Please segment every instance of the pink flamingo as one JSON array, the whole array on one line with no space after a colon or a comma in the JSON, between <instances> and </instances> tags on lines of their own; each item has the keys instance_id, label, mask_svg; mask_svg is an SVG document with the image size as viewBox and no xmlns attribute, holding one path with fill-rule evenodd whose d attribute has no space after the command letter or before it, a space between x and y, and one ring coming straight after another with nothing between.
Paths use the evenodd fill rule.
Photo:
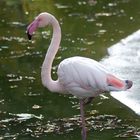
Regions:
<instances>
[{"instance_id":1,"label":"pink flamingo","mask_svg":"<svg viewBox=\"0 0 140 140\"><path fill-rule=\"evenodd\" d=\"M56 18L52 15L46 12L39 14L35 19L27 28L27 34L30 41L34 31L39 27L44 27L48 25L52 25L53 30L53 34L51 42L45 57L45 59L42 66L41 74L42 84L52 92L56 92L66 94L71 94L75 96L79 99L80 103L80 107L82 126L82 140L86 140L87 135L84 114L84 105L91 102L92 99L98 95L104 93L102 92L115 91L121 91L129 89L132 85L132 81L128 80L123 80L118 78L105 69L105 67L96 61L88 58L76 56L74 57L68 58L64 60L60 63L57 71L58 77L58 78L55 82L51 77L51 72L52 64L59 47L61 39L61 29L59 24Z\"/></svg>"}]
</instances>

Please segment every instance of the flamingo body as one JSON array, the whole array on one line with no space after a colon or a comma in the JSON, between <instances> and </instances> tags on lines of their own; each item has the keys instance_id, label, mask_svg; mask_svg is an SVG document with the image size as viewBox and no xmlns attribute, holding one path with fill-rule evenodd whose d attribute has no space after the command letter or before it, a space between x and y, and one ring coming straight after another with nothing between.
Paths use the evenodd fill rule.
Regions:
<instances>
[{"instance_id":1,"label":"flamingo body","mask_svg":"<svg viewBox=\"0 0 140 140\"><path fill-rule=\"evenodd\" d=\"M73 57L63 60L60 64L57 72L59 79L59 81L63 87L65 93L71 94L74 95L79 98L95 97L101 93L103 93L104 91L108 91L115 90L113 91L125 90L126 88L126 86L125 81L123 81L114 76L106 70L105 67L98 62L92 59L87 58L83 57L75 56L77 57ZM113 82L115 83L116 80L117 82L123 84L123 86L122 87L118 86L118 87L113 86ZM114 81L112 80L111 83L108 83L108 79L110 79L110 81L112 77L114 77L115 81ZM112 90L111 88L112 86Z\"/></svg>"}]
</instances>

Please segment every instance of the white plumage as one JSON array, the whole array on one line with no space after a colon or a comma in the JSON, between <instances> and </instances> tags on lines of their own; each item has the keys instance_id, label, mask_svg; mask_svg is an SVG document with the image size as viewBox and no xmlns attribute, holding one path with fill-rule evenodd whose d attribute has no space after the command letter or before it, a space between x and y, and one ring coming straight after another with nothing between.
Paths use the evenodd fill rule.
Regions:
<instances>
[{"instance_id":1,"label":"white plumage","mask_svg":"<svg viewBox=\"0 0 140 140\"><path fill-rule=\"evenodd\" d=\"M99 91L107 91L107 85L106 80L107 82L106 75L108 74L103 67L103 66L98 63L98 62L88 58L80 57L73 57L64 60L61 62L58 68L58 75L60 83L63 85L65 92L76 96L80 98L90 97L94 97L97 96L97 92L99 95Z\"/></svg>"}]
</instances>

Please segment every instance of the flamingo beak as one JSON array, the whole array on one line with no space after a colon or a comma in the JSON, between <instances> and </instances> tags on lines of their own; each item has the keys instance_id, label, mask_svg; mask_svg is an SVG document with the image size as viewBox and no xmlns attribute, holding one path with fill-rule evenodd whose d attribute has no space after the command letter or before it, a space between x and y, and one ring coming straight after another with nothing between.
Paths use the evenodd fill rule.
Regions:
<instances>
[{"instance_id":1,"label":"flamingo beak","mask_svg":"<svg viewBox=\"0 0 140 140\"><path fill-rule=\"evenodd\" d=\"M28 39L31 40L32 38L32 34L31 36L29 32L27 32Z\"/></svg>"},{"instance_id":2,"label":"flamingo beak","mask_svg":"<svg viewBox=\"0 0 140 140\"><path fill-rule=\"evenodd\" d=\"M27 35L29 40L31 40L33 33L33 31L34 33L37 28L39 23L39 21L40 20L36 19L29 25L28 24L27 31Z\"/></svg>"}]
</instances>

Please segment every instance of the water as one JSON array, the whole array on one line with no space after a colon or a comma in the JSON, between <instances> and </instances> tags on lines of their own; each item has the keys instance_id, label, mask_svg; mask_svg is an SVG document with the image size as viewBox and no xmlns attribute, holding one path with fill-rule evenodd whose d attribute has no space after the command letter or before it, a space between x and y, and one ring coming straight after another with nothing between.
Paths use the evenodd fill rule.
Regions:
<instances>
[{"instance_id":1,"label":"water","mask_svg":"<svg viewBox=\"0 0 140 140\"><path fill-rule=\"evenodd\" d=\"M139 82L139 66L140 56L139 58L140 50L139 44L140 38L139 39L140 34L140 30L138 30L138 31L127 37L128 38L123 39L118 43L109 48L108 47L109 56L110 57L106 58L102 61L110 70L119 75L123 78L130 79L133 81L133 87L125 92L121 92L117 93L115 92L111 94L114 97L129 107L133 110L139 115L140 115L140 107Z\"/></svg>"},{"instance_id":2,"label":"water","mask_svg":"<svg viewBox=\"0 0 140 140\"><path fill-rule=\"evenodd\" d=\"M79 117L79 107L78 100L71 96L65 96L51 93L42 86L40 78L40 69L48 46L50 41L51 29L45 30L38 30L34 36L32 42L28 41L25 31L28 23L39 13L43 11L47 11L54 14L60 22L62 29L62 35L61 48L55 59L53 70L53 78L56 79L56 69L59 62L65 58L77 55L88 57L98 60L103 59L107 54L107 48L111 46L130 34L139 29L140 17L139 7L140 1L138 0L120 0L114 1L110 0L100 1L91 0L87 1L75 1L73 0L65 2L64 0L58 1L47 0L35 1L1 0L0 5L0 67L1 65L0 74L0 139L9 140L13 139L26 140L38 139L45 140L64 139L70 140L74 139L79 140L81 139L81 132ZM105 94L105 96L96 98L92 104L86 107L86 114L89 131L88 134L88 140L105 140L114 139L118 140L125 139L137 139L140 134L140 121L139 116L132 111L127 107L113 98L109 94ZM134 82L138 85L138 79Z\"/></svg>"}]
</instances>

